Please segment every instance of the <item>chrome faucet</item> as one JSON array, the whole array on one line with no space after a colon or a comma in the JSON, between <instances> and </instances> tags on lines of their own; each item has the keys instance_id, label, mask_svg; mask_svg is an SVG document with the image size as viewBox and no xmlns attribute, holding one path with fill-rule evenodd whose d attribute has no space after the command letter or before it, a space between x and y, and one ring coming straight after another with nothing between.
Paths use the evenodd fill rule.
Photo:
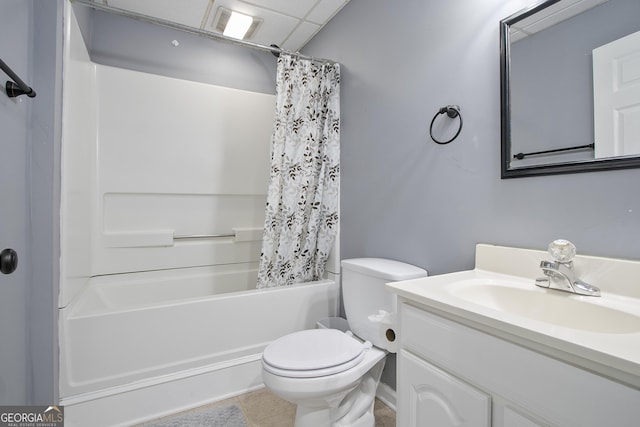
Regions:
<instances>
[{"instance_id":1,"label":"chrome faucet","mask_svg":"<svg viewBox=\"0 0 640 427\"><path fill-rule=\"evenodd\" d=\"M549 246L548 252L552 255L555 261L541 261L540 266L546 277L536 279L535 283L537 286L569 292L581 295L594 296L600 296L600 290L596 287L586 283L575 277L575 272L573 268L573 259L576 253L576 248L572 243L566 240L559 239L552 242Z\"/></svg>"}]
</instances>

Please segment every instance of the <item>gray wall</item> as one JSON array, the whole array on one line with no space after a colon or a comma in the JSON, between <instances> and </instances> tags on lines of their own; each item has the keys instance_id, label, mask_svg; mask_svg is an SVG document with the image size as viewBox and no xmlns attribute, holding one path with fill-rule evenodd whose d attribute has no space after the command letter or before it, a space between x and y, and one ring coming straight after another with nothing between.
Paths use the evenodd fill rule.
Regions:
<instances>
[{"instance_id":1,"label":"gray wall","mask_svg":"<svg viewBox=\"0 0 640 427\"><path fill-rule=\"evenodd\" d=\"M341 99L341 258L373 256L397 259L425 268L433 275L474 268L475 244L481 242L543 250L555 238L565 238L574 242L581 254L640 259L640 169L500 180L499 21L532 3L528 0L441 1L407 0L398 3L385 0L353 0L303 49L306 54L334 59L342 64ZM464 118L464 127L459 138L445 146L434 144L428 136L429 123L440 106L459 104ZM394 387L394 362L392 357L382 380Z\"/></svg>"},{"instance_id":2,"label":"gray wall","mask_svg":"<svg viewBox=\"0 0 640 427\"><path fill-rule=\"evenodd\" d=\"M22 97L12 100L5 96L4 90L0 91L0 126L2 130L2 217L3 236L2 247L14 247L19 253L18 269L12 275L0 277L2 289L2 323L10 327L11 335L6 337L2 328L2 348L20 356L19 361L3 354L0 384L0 404L34 404L47 405L57 402L57 300L59 269L59 195L60 105L60 61L62 33L61 1L44 1L4 0L0 7L0 52L4 61L24 80L35 89L37 96L33 98ZM0 80L4 87L5 75L0 72ZM9 238L3 233L9 229Z\"/></svg>"},{"instance_id":3,"label":"gray wall","mask_svg":"<svg viewBox=\"0 0 640 427\"><path fill-rule=\"evenodd\" d=\"M0 360L0 405L28 403L30 391L30 367L28 359L29 319L27 308L30 279L30 251L28 214L29 204L29 179L27 175L28 139L27 122L32 103L30 99L10 99L5 94L4 86L7 79L6 75L0 70L0 127L2 131L0 142L2 150L0 164L0 216L2 223L0 230L0 249L12 248L18 253L19 261L17 270L11 275L0 274ZM31 12L31 2L12 0L0 6L0 58L24 80L30 83L30 68L29 35Z\"/></svg>"},{"instance_id":4,"label":"gray wall","mask_svg":"<svg viewBox=\"0 0 640 427\"><path fill-rule=\"evenodd\" d=\"M436 1L408 0L400 4L382 0L353 0L306 46L305 53L334 59L342 63L341 111L342 117L342 200L341 245L342 257L377 256L399 259L426 268L432 275L473 268L475 244L481 242L530 248L543 249L554 239L562 237L572 240L582 254L640 259L640 169L500 180L500 161L499 21L532 3L528 0L471 2L463 0ZM460 104L464 120L464 127L459 138L447 146L435 145L428 136L429 123L439 107L447 104Z\"/></svg>"}]
</instances>

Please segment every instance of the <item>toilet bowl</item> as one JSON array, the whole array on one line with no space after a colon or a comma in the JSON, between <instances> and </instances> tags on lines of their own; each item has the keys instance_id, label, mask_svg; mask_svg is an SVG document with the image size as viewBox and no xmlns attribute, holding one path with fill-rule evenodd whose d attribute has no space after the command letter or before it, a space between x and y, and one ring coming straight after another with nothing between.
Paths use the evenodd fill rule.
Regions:
<instances>
[{"instance_id":1,"label":"toilet bowl","mask_svg":"<svg viewBox=\"0 0 640 427\"><path fill-rule=\"evenodd\" d=\"M343 275L342 283L347 320L354 330L345 332L334 329L318 329L299 331L277 339L265 348L262 360L262 378L265 386L278 396L297 405L295 427L375 427L373 408L376 392L389 348L395 348L395 343L387 341L395 334L384 334L374 316L381 311L395 313L395 295L384 291L384 284L391 281L404 280L427 276L426 270L396 261L373 258L342 260Z\"/></svg>"},{"instance_id":2,"label":"toilet bowl","mask_svg":"<svg viewBox=\"0 0 640 427\"><path fill-rule=\"evenodd\" d=\"M282 398L297 404L295 427L344 426L373 426L369 423L362 423L369 416L373 421L373 413L368 414L369 402L363 402L368 396L372 400L375 396L375 390L384 365L386 352L354 338L351 334L332 329L316 329L298 332L283 337L266 348L262 362L263 368L262 377L266 387ZM362 418L360 425L354 422ZM359 402L359 408L352 407ZM366 376L369 380L363 385Z\"/></svg>"}]
</instances>

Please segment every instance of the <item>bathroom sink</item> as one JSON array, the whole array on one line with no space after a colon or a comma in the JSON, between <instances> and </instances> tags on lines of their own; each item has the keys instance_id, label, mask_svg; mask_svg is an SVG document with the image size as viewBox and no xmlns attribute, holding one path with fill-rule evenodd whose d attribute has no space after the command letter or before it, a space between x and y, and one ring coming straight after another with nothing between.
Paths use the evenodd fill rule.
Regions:
<instances>
[{"instance_id":1,"label":"bathroom sink","mask_svg":"<svg viewBox=\"0 0 640 427\"><path fill-rule=\"evenodd\" d=\"M505 280L477 279L469 279L451 283L446 290L454 297L494 310L562 327L598 333L616 334L635 333L640 332L640 317L611 306L616 304L605 297L601 298L585 297L559 291L538 288L531 282L528 287L520 282L512 284Z\"/></svg>"},{"instance_id":2,"label":"bathroom sink","mask_svg":"<svg viewBox=\"0 0 640 427\"><path fill-rule=\"evenodd\" d=\"M576 255L574 262L577 278L601 289L600 296L587 296L536 286L536 278L548 275L541 269L542 261L549 259L549 253L543 251L478 244L476 248L476 265L474 269L431 276L425 278L386 284L387 289L397 294L401 304L415 305L435 315L453 320L498 338L518 343L524 347L550 355L575 366L594 372L640 389L640 289L637 279L640 275L640 261Z\"/></svg>"}]
</instances>

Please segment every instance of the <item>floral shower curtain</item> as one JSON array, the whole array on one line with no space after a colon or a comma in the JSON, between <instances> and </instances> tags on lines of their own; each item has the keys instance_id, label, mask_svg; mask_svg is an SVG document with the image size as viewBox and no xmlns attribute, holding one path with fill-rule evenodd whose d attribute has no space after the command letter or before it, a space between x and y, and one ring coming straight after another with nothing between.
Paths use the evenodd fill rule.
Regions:
<instances>
[{"instance_id":1,"label":"floral shower curtain","mask_svg":"<svg viewBox=\"0 0 640 427\"><path fill-rule=\"evenodd\" d=\"M282 53L278 61L276 88L276 115L271 145L271 170L266 209L263 241L257 288L282 286L316 280L323 276L326 262L337 232L339 196L339 153L340 119L339 90L340 72L338 64L319 63L288 54Z\"/></svg>"}]
</instances>

